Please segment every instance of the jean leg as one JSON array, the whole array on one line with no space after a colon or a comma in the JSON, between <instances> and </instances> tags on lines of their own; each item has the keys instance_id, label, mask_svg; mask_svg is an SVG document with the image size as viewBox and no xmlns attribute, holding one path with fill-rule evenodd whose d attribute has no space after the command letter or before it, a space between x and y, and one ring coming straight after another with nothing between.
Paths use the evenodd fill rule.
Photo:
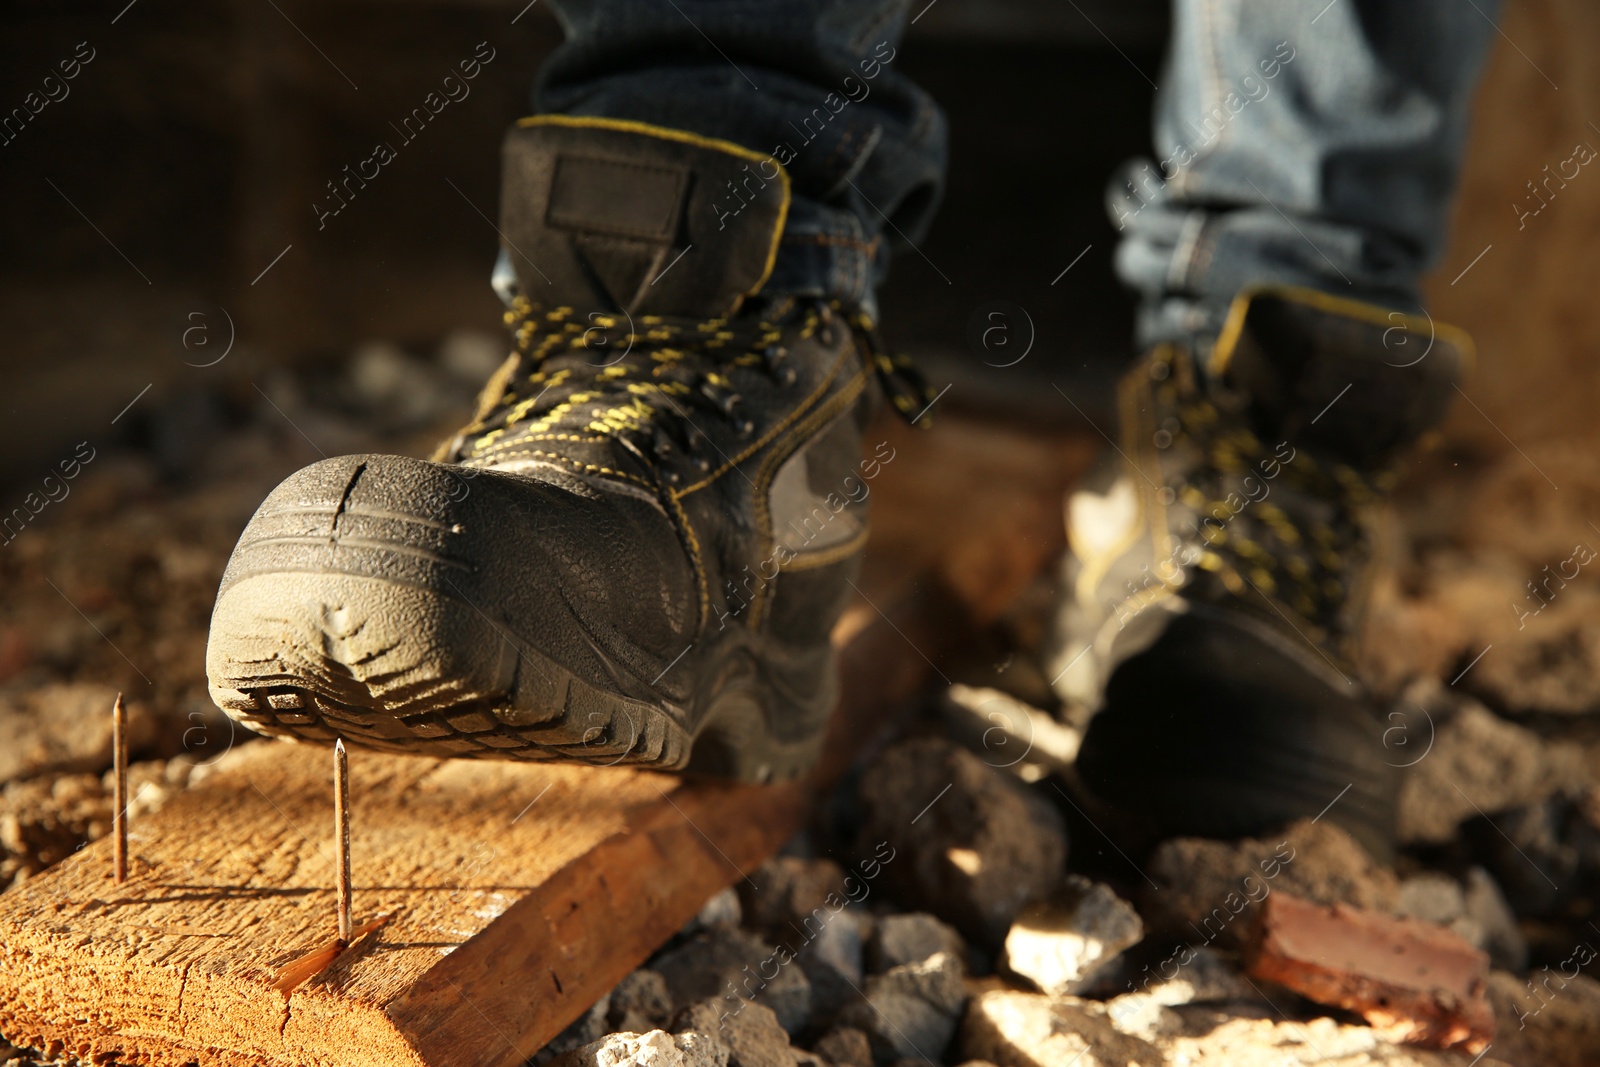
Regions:
<instances>
[{"instance_id":1,"label":"jean leg","mask_svg":"<svg viewBox=\"0 0 1600 1067\"><path fill-rule=\"evenodd\" d=\"M947 148L944 117L931 98L894 67L906 18L907 0L551 0L567 39L543 65L535 94L536 110L633 120L723 139L772 155L790 173L794 199L769 290L832 297L872 308L874 288L888 267L884 236L903 232L913 241L928 225L942 189Z\"/></svg>"},{"instance_id":2,"label":"jean leg","mask_svg":"<svg viewBox=\"0 0 1600 1067\"><path fill-rule=\"evenodd\" d=\"M1494 31L1491 0L1174 0L1173 36L1156 106L1154 141L1160 161L1134 160L1111 184L1108 209L1123 235L1116 260L1119 276L1143 296L1139 332L1142 343L1214 335L1233 296L1247 286L1275 283L1305 286L1411 311L1420 306L1418 281L1441 253L1464 142L1470 97Z\"/></svg>"}]
</instances>

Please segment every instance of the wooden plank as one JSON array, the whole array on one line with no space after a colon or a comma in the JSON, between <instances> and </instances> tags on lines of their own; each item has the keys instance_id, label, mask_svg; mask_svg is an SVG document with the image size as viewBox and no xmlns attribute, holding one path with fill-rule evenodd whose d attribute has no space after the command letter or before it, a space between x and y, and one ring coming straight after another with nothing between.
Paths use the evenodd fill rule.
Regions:
<instances>
[{"instance_id":1,"label":"wooden plank","mask_svg":"<svg viewBox=\"0 0 1600 1067\"><path fill-rule=\"evenodd\" d=\"M287 1000L269 987L275 969L331 935L334 912L330 750L272 742L255 743L233 752L211 777L132 829L130 880L119 889L112 884L109 841L101 841L0 900L0 1028L11 1040L134 1064L513 1065L521 1063L677 930L709 896L767 858L801 825L813 791L842 767L879 710L916 689L929 668L901 630L935 650L940 636L927 625L954 620L925 598L896 625L862 605L841 625L851 697L837 713L824 766L808 781L772 787L741 786L629 769L424 759L356 751L351 758L356 921L391 912L392 921Z\"/></svg>"},{"instance_id":2,"label":"wooden plank","mask_svg":"<svg viewBox=\"0 0 1600 1067\"><path fill-rule=\"evenodd\" d=\"M772 855L809 815L811 797L868 744L887 711L918 690L940 656L1003 608L1058 549L1060 490L1093 456L1079 436L1030 442L950 418L941 434L916 434L880 424L898 455L882 482L878 529L862 582L870 601L854 604L834 634L842 653L843 695L818 772L804 782L764 788L622 769L419 759L356 751L351 758L356 923L387 912L393 920L287 999L269 987L277 968L333 935L332 759L328 750L263 741L233 752L210 777L132 828L129 881L112 885L109 840L97 843L0 899L0 1032L13 1042L120 1063L246 1065L516 1067L640 963L716 892ZM916 487L940 478L947 491L921 500Z\"/></svg>"}]
</instances>

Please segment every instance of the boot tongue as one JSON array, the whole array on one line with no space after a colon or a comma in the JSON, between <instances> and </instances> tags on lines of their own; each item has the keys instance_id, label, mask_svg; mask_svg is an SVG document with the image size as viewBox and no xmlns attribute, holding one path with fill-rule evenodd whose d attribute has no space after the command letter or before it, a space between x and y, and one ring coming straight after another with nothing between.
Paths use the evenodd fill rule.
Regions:
<instances>
[{"instance_id":1,"label":"boot tongue","mask_svg":"<svg viewBox=\"0 0 1600 1067\"><path fill-rule=\"evenodd\" d=\"M524 296L541 306L706 319L732 315L744 298L759 291L770 275L789 203L789 178L770 156L685 132L610 119L547 115L522 120L508 132L503 148L502 239Z\"/></svg>"},{"instance_id":2,"label":"boot tongue","mask_svg":"<svg viewBox=\"0 0 1600 1067\"><path fill-rule=\"evenodd\" d=\"M1464 332L1432 320L1308 290L1274 289L1241 294L1231 310L1210 362L1212 373L1248 396L1253 417L1268 436L1335 458L1361 470L1378 470L1442 419L1472 348Z\"/></svg>"}]
</instances>

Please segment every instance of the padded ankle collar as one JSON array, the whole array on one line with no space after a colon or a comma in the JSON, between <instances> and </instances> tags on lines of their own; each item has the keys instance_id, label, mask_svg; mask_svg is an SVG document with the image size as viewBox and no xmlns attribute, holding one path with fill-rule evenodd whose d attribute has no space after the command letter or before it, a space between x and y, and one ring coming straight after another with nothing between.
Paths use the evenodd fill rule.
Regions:
<instances>
[{"instance_id":1,"label":"padded ankle collar","mask_svg":"<svg viewBox=\"0 0 1600 1067\"><path fill-rule=\"evenodd\" d=\"M503 146L502 238L523 294L542 306L713 319L733 313L745 297L758 293L771 273L790 200L789 177L771 157L729 143L676 130L605 118L543 115L520 120L508 133Z\"/></svg>"},{"instance_id":2,"label":"padded ankle collar","mask_svg":"<svg viewBox=\"0 0 1600 1067\"><path fill-rule=\"evenodd\" d=\"M1440 421L1472 356L1472 343L1463 331L1432 320L1303 288L1279 287L1249 290L1235 299L1207 367L1211 377L1247 395L1252 414L1271 436L1303 444L1361 469L1378 469Z\"/></svg>"}]
</instances>

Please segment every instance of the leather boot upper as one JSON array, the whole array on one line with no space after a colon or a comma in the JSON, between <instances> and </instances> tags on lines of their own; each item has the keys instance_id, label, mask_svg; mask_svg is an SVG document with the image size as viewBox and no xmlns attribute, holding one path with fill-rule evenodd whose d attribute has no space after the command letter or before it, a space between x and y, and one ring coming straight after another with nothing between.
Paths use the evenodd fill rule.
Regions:
<instances>
[{"instance_id":1,"label":"leather boot upper","mask_svg":"<svg viewBox=\"0 0 1600 1067\"><path fill-rule=\"evenodd\" d=\"M1068 613L1059 687L1072 698L1095 708L1116 665L1156 641L1176 611L1224 612L1238 624L1258 629L1333 683L1349 676L1371 557L1369 519L1390 484L1396 458L1441 419L1472 350L1465 334L1427 319L1298 289L1261 289L1239 296L1205 361L1184 345L1160 345L1136 365L1118 387L1123 464L1106 493L1079 493L1068 503L1073 607Z\"/></svg>"}]
</instances>

